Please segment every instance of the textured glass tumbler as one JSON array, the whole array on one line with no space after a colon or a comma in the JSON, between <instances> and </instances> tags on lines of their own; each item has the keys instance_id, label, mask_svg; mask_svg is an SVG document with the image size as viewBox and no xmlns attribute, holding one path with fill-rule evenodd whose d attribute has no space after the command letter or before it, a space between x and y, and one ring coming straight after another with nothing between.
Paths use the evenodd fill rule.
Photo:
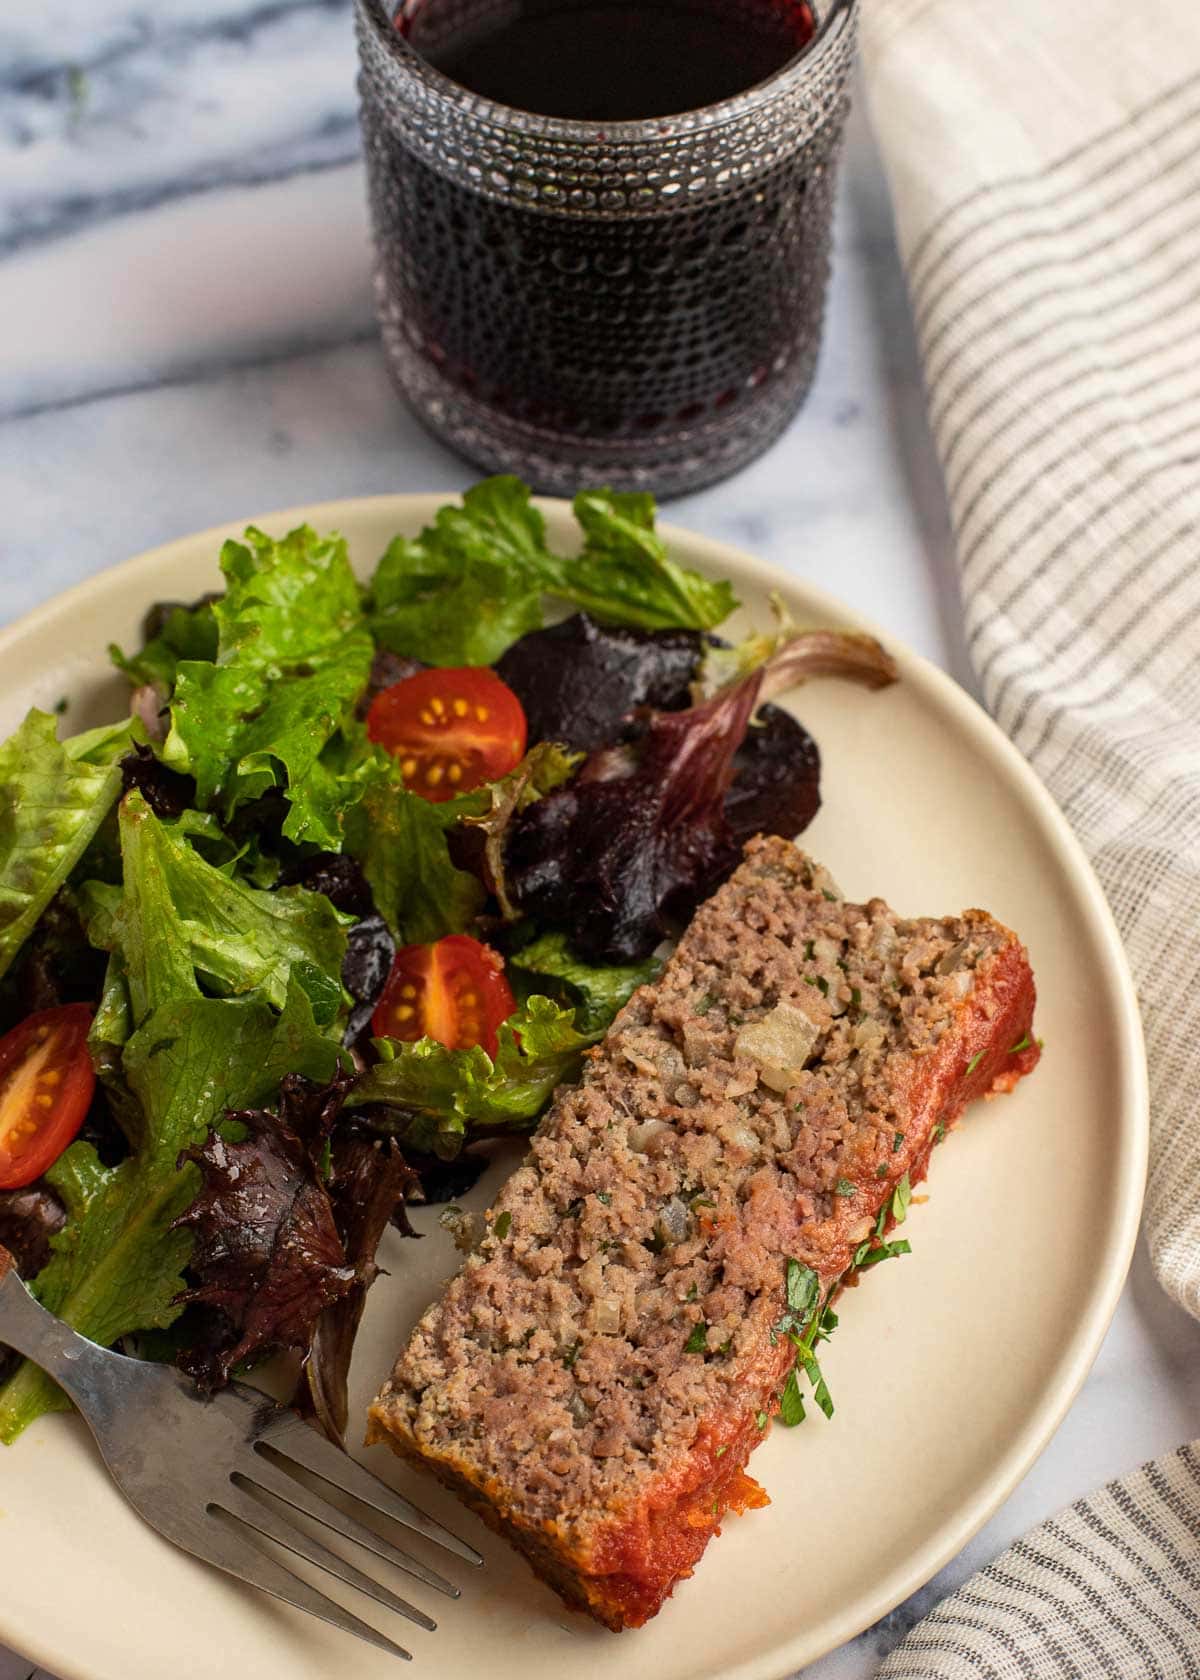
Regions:
<instances>
[{"instance_id":1,"label":"textured glass tumbler","mask_svg":"<svg viewBox=\"0 0 1200 1680\"><path fill-rule=\"evenodd\" d=\"M455 450L487 469L515 472L543 491L569 493L587 484L679 495L736 471L775 440L803 401L815 371L827 287L835 168L848 104L857 0L830 0L817 7L817 37L798 59L744 94L681 116L602 124L536 116L475 96L432 67L407 44L380 0L357 0L362 122L377 261L377 301L386 355L395 381L420 419ZM449 32L498 11L497 0L435 0ZM712 0L734 31L743 0Z\"/></svg>"}]
</instances>

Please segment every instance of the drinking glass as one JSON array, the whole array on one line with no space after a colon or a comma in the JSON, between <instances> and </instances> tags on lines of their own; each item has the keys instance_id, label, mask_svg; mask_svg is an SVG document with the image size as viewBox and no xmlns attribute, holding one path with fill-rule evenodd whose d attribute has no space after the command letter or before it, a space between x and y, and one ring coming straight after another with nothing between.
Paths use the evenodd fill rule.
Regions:
<instances>
[{"instance_id":1,"label":"drinking glass","mask_svg":"<svg viewBox=\"0 0 1200 1680\"><path fill-rule=\"evenodd\" d=\"M680 495L738 470L777 438L803 401L815 372L827 286L835 170L847 111L857 0L817 0L813 41L778 72L745 92L682 115L603 123L544 116L495 103L458 85L414 50L381 0L356 0L362 122L376 254L376 297L387 363L402 394L429 430L482 468L517 473L543 491L568 494L586 484ZM423 0L422 41L449 39L513 5L513 0ZM715 6L731 32L760 0L698 0Z\"/></svg>"}]
</instances>

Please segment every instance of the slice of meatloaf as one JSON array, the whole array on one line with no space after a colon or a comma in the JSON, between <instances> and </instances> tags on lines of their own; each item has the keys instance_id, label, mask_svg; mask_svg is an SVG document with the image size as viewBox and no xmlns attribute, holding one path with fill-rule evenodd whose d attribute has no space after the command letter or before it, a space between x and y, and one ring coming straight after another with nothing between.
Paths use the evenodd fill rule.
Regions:
<instances>
[{"instance_id":1,"label":"slice of meatloaf","mask_svg":"<svg viewBox=\"0 0 1200 1680\"><path fill-rule=\"evenodd\" d=\"M522 1551L565 1600L615 1629L643 1624L694 1566L726 1512L767 1501L743 1469L779 1399L797 1352L779 1325L787 1310L787 1266L828 1300L890 1224L896 1195L924 1176L932 1146L973 1097L1009 1089L1039 1058L1031 1027L1036 990L1025 951L1014 935L980 910L938 920L901 920L881 901L844 903L826 873L788 841L756 840L732 879L700 909L661 977L626 1004L576 1087L561 1090L489 1216L488 1237L421 1320L370 1413L370 1436L434 1471Z\"/></svg>"}]
</instances>

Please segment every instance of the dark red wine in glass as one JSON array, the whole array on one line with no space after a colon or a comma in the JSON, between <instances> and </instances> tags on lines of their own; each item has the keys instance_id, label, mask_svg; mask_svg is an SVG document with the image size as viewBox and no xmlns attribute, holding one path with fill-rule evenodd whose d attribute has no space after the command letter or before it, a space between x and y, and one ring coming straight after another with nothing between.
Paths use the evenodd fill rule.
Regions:
<instances>
[{"instance_id":1,"label":"dark red wine in glass","mask_svg":"<svg viewBox=\"0 0 1200 1680\"><path fill-rule=\"evenodd\" d=\"M750 5L690 4L685 0L620 0L564 7L553 0L533 0L484 11L459 25L439 23L439 0L424 0L397 13L396 24L416 51L457 83L490 100L539 115L604 123L641 120L699 109L737 95L770 77L809 44L814 30L813 11L807 0L762 0Z\"/></svg>"},{"instance_id":2,"label":"dark red wine in glass","mask_svg":"<svg viewBox=\"0 0 1200 1680\"><path fill-rule=\"evenodd\" d=\"M819 344L828 262L833 166L844 118L853 26L853 0L681 0L412 0L381 20L375 0L359 0L364 119L384 341L396 380L427 425L488 468L515 470L545 489L569 490L589 481L675 493L725 475L756 454L784 428L810 384Z\"/></svg>"}]
</instances>

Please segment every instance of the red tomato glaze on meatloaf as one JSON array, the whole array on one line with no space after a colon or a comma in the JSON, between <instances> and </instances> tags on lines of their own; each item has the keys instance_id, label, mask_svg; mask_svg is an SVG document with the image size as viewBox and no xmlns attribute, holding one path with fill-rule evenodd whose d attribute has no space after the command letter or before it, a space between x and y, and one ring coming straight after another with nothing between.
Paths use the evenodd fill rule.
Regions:
<instances>
[{"instance_id":1,"label":"red tomato glaze on meatloaf","mask_svg":"<svg viewBox=\"0 0 1200 1680\"><path fill-rule=\"evenodd\" d=\"M1036 1065L1033 976L1019 939L980 910L940 919L899 920L882 901L846 903L823 870L788 841L755 840L732 879L700 909L658 981L635 994L589 1059L580 1085L560 1091L489 1217L487 1238L420 1321L370 1414L370 1435L435 1473L522 1551L565 1600L615 1630L642 1625L691 1571L726 1514L768 1502L744 1469L778 1403L796 1349L776 1328L785 1310L788 1260L815 1272L825 1301L845 1283L861 1245L886 1233L896 1186L924 1178L932 1146L974 1098L1009 1090Z\"/></svg>"}]
</instances>

